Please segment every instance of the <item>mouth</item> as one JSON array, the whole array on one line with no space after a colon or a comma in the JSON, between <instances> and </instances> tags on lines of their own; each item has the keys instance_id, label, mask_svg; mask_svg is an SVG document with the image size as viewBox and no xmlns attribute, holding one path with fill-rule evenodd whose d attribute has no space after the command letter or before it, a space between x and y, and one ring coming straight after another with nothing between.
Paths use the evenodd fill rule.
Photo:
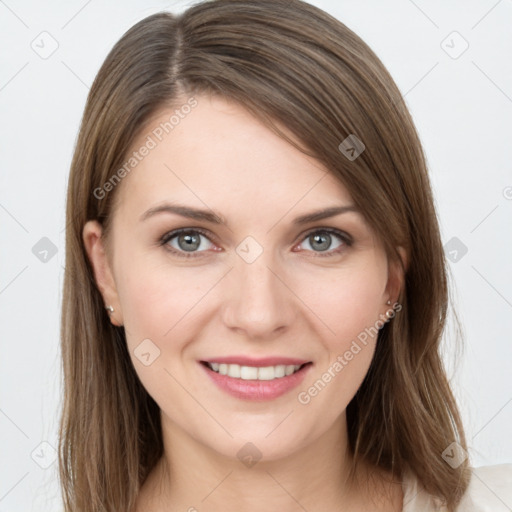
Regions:
<instances>
[{"instance_id":1,"label":"mouth","mask_svg":"<svg viewBox=\"0 0 512 512\"><path fill-rule=\"evenodd\" d=\"M309 362L294 365L292 364L287 365L281 364L269 366L253 366L236 364L201 361L202 364L215 373L236 379L259 381L270 381L287 377L296 373L306 366L313 363Z\"/></svg>"},{"instance_id":2,"label":"mouth","mask_svg":"<svg viewBox=\"0 0 512 512\"><path fill-rule=\"evenodd\" d=\"M250 360L250 365L246 358L226 358L222 360L198 361L211 382L220 390L240 400L251 401L263 401L275 399L290 392L302 383L308 372L313 365L312 361L306 362L295 359L282 358L278 359ZM275 364L285 362L290 364Z\"/></svg>"}]
</instances>

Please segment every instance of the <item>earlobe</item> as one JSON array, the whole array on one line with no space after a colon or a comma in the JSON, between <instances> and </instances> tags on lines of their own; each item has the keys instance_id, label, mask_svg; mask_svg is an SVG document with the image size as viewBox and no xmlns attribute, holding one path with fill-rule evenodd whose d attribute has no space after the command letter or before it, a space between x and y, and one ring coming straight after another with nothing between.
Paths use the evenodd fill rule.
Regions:
<instances>
[{"instance_id":1,"label":"earlobe","mask_svg":"<svg viewBox=\"0 0 512 512\"><path fill-rule=\"evenodd\" d=\"M400 293L404 284L405 276L408 266L407 253L403 247L399 246L397 250L400 256L401 262L394 260L389 262L388 280L386 288L386 300L391 303L386 305L389 309L390 304L392 308L395 303L399 302Z\"/></svg>"},{"instance_id":2,"label":"earlobe","mask_svg":"<svg viewBox=\"0 0 512 512\"><path fill-rule=\"evenodd\" d=\"M96 221L88 221L85 225L82 233L83 241L93 271L96 284L101 294L106 308L114 308L109 315L112 324L118 326L122 325L122 315L116 286L111 267L108 258L104 243L102 226ZM105 310L107 315L107 309Z\"/></svg>"}]
</instances>

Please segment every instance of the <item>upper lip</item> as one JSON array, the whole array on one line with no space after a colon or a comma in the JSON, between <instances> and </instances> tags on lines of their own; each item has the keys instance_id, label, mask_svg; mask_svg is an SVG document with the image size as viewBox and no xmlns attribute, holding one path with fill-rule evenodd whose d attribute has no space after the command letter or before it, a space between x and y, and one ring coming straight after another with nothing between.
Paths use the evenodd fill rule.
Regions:
<instances>
[{"instance_id":1,"label":"upper lip","mask_svg":"<svg viewBox=\"0 0 512 512\"><path fill-rule=\"evenodd\" d=\"M274 356L269 357L257 358L246 356L226 356L222 357L210 358L202 361L207 363L232 364L237 364L241 366L264 367L282 365L302 365L311 361L309 361L297 358Z\"/></svg>"}]
</instances>

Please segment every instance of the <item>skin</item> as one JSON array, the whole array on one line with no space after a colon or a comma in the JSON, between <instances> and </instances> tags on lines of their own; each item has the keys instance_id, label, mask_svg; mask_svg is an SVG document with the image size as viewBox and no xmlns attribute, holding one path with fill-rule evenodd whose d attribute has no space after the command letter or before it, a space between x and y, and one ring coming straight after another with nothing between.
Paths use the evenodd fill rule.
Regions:
<instances>
[{"instance_id":1,"label":"skin","mask_svg":"<svg viewBox=\"0 0 512 512\"><path fill-rule=\"evenodd\" d=\"M309 511L344 510L402 510L401 485L385 483L386 473L363 465L358 483L346 482L349 460L345 409L367 374L377 339L369 337L366 345L307 405L298 402L298 393L311 387L364 330L383 317L398 296L404 279L361 214L352 211L296 227L292 221L300 215L332 206L354 204L346 188L319 163L281 139L240 106L219 98L200 94L197 106L119 184L108 246L97 221L87 222L82 235L105 304L114 306L111 323L124 326L131 359L140 380L161 409L165 454L142 487L137 506L138 511L184 510L217 511L235 510L254 511L268 510L297 511L299 506ZM233 354L298 357L314 363L301 386L272 401L254 402L234 398L212 384L198 361ZM168 201L213 211L227 220L228 226L187 218L171 213L159 213L142 220L143 213ZM208 233L190 258L171 253L169 246L188 255L176 236L162 246L158 240L176 228L203 228ZM161 353L149 366L143 365L133 351L148 338ZM352 246L334 234L323 252L312 236L326 227L350 234ZM235 249L249 235L264 251L250 264ZM236 455L248 441L255 445L263 457L252 467L246 467ZM132 149L139 149L153 129L173 113L163 110L145 127Z\"/></svg>"}]
</instances>

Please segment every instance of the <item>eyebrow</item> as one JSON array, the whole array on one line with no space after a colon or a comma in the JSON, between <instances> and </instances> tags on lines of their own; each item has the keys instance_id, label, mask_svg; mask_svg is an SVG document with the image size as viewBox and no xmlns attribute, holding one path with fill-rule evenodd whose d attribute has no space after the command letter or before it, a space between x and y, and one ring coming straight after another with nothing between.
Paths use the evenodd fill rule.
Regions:
<instances>
[{"instance_id":1,"label":"eyebrow","mask_svg":"<svg viewBox=\"0 0 512 512\"><path fill-rule=\"evenodd\" d=\"M189 206L174 204L169 204L165 204L151 208L141 215L140 221L144 221L160 213L169 213L179 215L186 218L205 221L210 223L228 226L227 221L221 216L210 210L194 208ZM292 222L295 225L301 225L328 218L345 213L350 212L360 213L360 210L354 205L350 204L326 208L308 213L295 218Z\"/></svg>"}]
</instances>

